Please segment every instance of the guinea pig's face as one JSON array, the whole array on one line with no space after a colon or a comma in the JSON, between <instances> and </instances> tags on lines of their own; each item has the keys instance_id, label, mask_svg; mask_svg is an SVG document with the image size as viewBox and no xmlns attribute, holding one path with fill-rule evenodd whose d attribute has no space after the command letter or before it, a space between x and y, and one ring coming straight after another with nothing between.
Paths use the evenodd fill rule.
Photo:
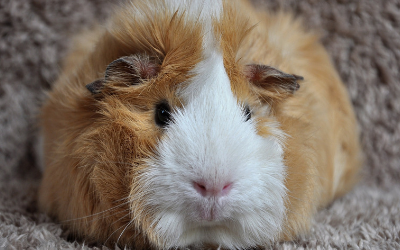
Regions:
<instances>
[{"instance_id":1,"label":"guinea pig's face","mask_svg":"<svg viewBox=\"0 0 400 250\"><path fill-rule=\"evenodd\" d=\"M270 114L271 108L259 98L273 85L274 90L282 93L296 90L298 77L285 74L271 67L258 65L242 66L236 77L229 77L225 68L222 54L213 50L186 75L175 74L170 70L164 70L160 62L147 56L135 55L121 58L111 63L106 72L104 79L86 86L98 99L101 117L97 122L100 126L97 141L98 160L107 163L100 169L93 169L100 181L97 188L111 200L124 200L129 202L130 224L144 231L150 242L159 247L180 247L204 243L216 244L231 248L243 248L267 243L279 234L285 214L285 166L283 162L283 147L284 133L279 129L279 125ZM106 179L111 175L117 180L111 187ZM105 170L110 163L118 165L117 172L113 167Z\"/></svg>"},{"instance_id":2,"label":"guinea pig's face","mask_svg":"<svg viewBox=\"0 0 400 250\"><path fill-rule=\"evenodd\" d=\"M257 106L252 97L233 93L231 82L225 70L222 57L216 53L195 67L195 75L184 88L178 91L178 95L183 104L181 108L171 107L170 119L156 147L155 154L147 160L148 170L143 176L143 192L147 192L149 196L145 199L144 207L137 207L136 202L132 203L132 210L152 211L151 217L152 225L151 232L161 239L167 247L180 246L203 242L215 243L228 247L245 247L256 244L262 244L276 236L280 230L284 212L284 203L285 189L284 185L285 167L282 161L283 148L279 139L282 134L276 127L276 123L260 118L269 111Z\"/></svg>"}]
</instances>

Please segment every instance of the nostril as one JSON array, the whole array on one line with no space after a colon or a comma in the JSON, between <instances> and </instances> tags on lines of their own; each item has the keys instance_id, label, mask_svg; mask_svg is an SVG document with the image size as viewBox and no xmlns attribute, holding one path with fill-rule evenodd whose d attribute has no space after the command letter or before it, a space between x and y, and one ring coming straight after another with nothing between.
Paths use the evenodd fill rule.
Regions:
<instances>
[{"instance_id":1,"label":"nostril","mask_svg":"<svg viewBox=\"0 0 400 250\"><path fill-rule=\"evenodd\" d=\"M221 193L221 195L227 195L230 191L232 187L232 183L229 183L224 186L223 187Z\"/></svg>"},{"instance_id":2,"label":"nostril","mask_svg":"<svg viewBox=\"0 0 400 250\"><path fill-rule=\"evenodd\" d=\"M232 184L230 183L226 185L223 187L223 190L226 190L230 189Z\"/></svg>"},{"instance_id":3,"label":"nostril","mask_svg":"<svg viewBox=\"0 0 400 250\"><path fill-rule=\"evenodd\" d=\"M197 183L194 184L198 187L198 188L202 190L206 190L206 187L204 185Z\"/></svg>"},{"instance_id":4,"label":"nostril","mask_svg":"<svg viewBox=\"0 0 400 250\"><path fill-rule=\"evenodd\" d=\"M204 184L198 182L194 182L194 186L195 190L203 196L206 196L207 194L207 190Z\"/></svg>"}]
</instances>

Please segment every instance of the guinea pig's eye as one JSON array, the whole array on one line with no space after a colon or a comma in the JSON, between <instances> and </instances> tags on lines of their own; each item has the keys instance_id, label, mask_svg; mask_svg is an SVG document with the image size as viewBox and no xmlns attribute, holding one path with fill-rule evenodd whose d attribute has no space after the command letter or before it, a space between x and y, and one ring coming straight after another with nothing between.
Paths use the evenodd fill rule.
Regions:
<instances>
[{"instance_id":1,"label":"guinea pig's eye","mask_svg":"<svg viewBox=\"0 0 400 250\"><path fill-rule=\"evenodd\" d=\"M251 118L251 111L249 107L249 106L246 105L244 109L244 112L245 122L249 121Z\"/></svg>"},{"instance_id":2,"label":"guinea pig's eye","mask_svg":"<svg viewBox=\"0 0 400 250\"><path fill-rule=\"evenodd\" d=\"M170 107L167 102L163 102L156 105L155 116L155 123L161 127L165 127L170 121Z\"/></svg>"}]
</instances>

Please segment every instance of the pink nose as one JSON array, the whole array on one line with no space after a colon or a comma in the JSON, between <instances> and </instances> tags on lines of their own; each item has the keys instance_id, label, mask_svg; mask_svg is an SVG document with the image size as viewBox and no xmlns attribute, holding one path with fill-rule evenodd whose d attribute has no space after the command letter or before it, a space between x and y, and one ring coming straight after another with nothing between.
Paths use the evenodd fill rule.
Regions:
<instances>
[{"instance_id":1,"label":"pink nose","mask_svg":"<svg viewBox=\"0 0 400 250\"><path fill-rule=\"evenodd\" d=\"M217 197L223 196L227 195L230 191L232 187L232 183L230 182L226 183L210 184L207 183L203 181L198 181L200 182L193 182L194 187L196 191L204 197L214 196Z\"/></svg>"}]
</instances>

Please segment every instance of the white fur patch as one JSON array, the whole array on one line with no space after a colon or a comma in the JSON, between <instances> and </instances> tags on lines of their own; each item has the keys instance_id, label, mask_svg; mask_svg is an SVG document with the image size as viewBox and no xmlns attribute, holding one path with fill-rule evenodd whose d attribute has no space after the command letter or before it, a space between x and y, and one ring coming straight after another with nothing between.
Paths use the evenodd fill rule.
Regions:
<instances>
[{"instance_id":1,"label":"white fur patch","mask_svg":"<svg viewBox=\"0 0 400 250\"><path fill-rule=\"evenodd\" d=\"M178 10L186 12L188 16L202 20L210 20L210 17L214 17L219 18L221 12L223 7L222 0L170 0L166 2L168 6L171 11L174 12Z\"/></svg>"},{"instance_id":2,"label":"white fur patch","mask_svg":"<svg viewBox=\"0 0 400 250\"><path fill-rule=\"evenodd\" d=\"M212 20L219 20L223 9L223 0L172 0L167 2L168 7L173 14L176 10L178 13L185 12L187 18L203 23L203 47L205 51L209 48L214 48L216 44L215 39L213 35L213 31Z\"/></svg>"}]
</instances>

